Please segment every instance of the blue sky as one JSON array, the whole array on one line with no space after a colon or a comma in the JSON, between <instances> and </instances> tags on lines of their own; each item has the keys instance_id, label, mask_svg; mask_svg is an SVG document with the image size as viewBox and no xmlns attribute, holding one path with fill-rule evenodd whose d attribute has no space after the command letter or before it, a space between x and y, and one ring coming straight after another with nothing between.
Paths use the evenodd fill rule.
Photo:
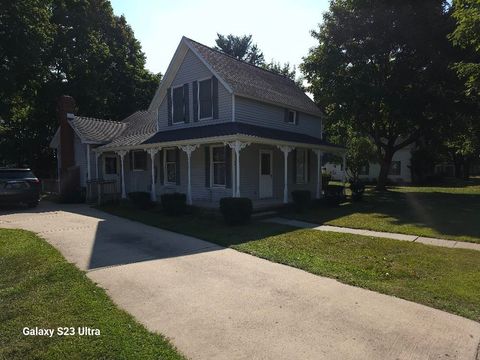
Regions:
<instances>
[{"instance_id":1,"label":"blue sky","mask_svg":"<svg viewBox=\"0 0 480 360\"><path fill-rule=\"evenodd\" d=\"M124 14L128 22L132 27L147 57L147 68L152 71L164 73L183 34L206 45L213 46L217 32L224 34L232 33L236 35L251 34L268 61L272 59L297 65L301 63L303 56L307 55L309 48L315 45L315 41L310 35L310 30L317 28L322 19L322 13L328 9L328 0L204 0L200 1L188 0L111 0L115 15Z\"/></svg>"}]
</instances>

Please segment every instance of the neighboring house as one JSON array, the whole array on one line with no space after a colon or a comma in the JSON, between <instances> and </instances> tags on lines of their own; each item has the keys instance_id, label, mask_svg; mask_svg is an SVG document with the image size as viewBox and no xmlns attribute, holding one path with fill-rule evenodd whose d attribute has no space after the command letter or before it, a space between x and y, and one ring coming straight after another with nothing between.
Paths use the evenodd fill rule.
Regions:
<instances>
[{"instance_id":1,"label":"neighboring house","mask_svg":"<svg viewBox=\"0 0 480 360\"><path fill-rule=\"evenodd\" d=\"M410 165L411 153L413 146L408 146L396 152L393 157L388 179L395 183L409 183L412 181ZM375 162L371 162L364 166L358 177L365 181L373 181L379 178L378 177L380 172L380 164ZM333 180L342 180L344 175L343 166L342 164L337 164L329 162L323 166L323 171L331 174ZM348 179L348 168L347 170L346 178Z\"/></svg>"},{"instance_id":2,"label":"neighboring house","mask_svg":"<svg viewBox=\"0 0 480 360\"><path fill-rule=\"evenodd\" d=\"M153 200L165 192L186 192L188 202L203 206L215 206L222 197L234 196L250 197L256 205L289 202L291 191L298 189L310 190L314 196L321 197L321 179L319 175L322 153L333 153L342 157L345 149L323 141L322 113L308 96L288 78L238 60L187 38L183 37L148 109L137 112L120 122L75 116L73 98L63 97L58 110L60 126L50 146L57 149L60 181L67 182L69 169L78 169L80 187L95 179L114 179L118 182L122 198L132 191L149 191Z\"/></svg>"}]
</instances>

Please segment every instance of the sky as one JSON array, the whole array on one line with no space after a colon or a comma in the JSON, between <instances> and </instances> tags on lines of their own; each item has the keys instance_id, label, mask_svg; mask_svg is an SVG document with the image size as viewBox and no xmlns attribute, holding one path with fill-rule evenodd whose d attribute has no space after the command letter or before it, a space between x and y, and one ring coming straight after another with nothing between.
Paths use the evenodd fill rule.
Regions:
<instances>
[{"instance_id":1,"label":"sky","mask_svg":"<svg viewBox=\"0 0 480 360\"><path fill-rule=\"evenodd\" d=\"M225 35L230 33L236 35L253 34L253 40L263 52L267 62L273 59L282 63L287 62L298 67L310 48L316 45L315 39L311 38L310 31L318 28L323 12L328 9L328 0L200 0L111 0L115 15L125 15L127 21L133 29L136 37L140 42L147 58L146 68L153 72L164 74L183 35L209 46L214 46L217 32Z\"/></svg>"}]
</instances>

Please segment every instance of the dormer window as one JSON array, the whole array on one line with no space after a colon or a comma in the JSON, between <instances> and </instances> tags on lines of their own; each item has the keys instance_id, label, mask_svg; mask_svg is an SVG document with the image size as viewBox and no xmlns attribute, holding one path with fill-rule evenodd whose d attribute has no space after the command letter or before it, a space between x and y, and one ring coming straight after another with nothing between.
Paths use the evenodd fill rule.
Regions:
<instances>
[{"instance_id":1,"label":"dormer window","mask_svg":"<svg viewBox=\"0 0 480 360\"><path fill-rule=\"evenodd\" d=\"M297 112L293 110L288 110L288 115L287 122L291 124L296 124L297 116Z\"/></svg>"},{"instance_id":2,"label":"dormer window","mask_svg":"<svg viewBox=\"0 0 480 360\"><path fill-rule=\"evenodd\" d=\"M199 103L198 110L198 117L200 120L204 119L208 119L213 117L213 102L212 79L210 78L208 79L202 80L198 82L198 105Z\"/></svg>"}]
</instances>

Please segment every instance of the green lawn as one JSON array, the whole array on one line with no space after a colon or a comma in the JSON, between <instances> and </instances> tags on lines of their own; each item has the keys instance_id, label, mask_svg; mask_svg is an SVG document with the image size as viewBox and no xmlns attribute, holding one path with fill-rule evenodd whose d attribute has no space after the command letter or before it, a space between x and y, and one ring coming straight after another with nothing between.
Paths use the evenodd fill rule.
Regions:
<instances>
[{"instance_id":1,"label":"green lawn","mask_svg":"<svg viewBox=\"0 0 480 360\"><path fill-rule=\"evenodd\" d=\"M184 359L162 335L149 332L129 315L115 306L103 290L95 286L84 273L68 262L51 246L34 234L27 231L0 229L0 359L169 359ZM55 336L51 337L31 336L23 336L22 331L23 327L37 327L45 328L70 327L86 326L100 329L101 336Z\"/></svg>"},{"instance_id":2,"label":"green lawn","mask_svg":"<svg viewBox=\"0 0 480 360\"><path fill-rule=\"evenodd\" d=\"M105 211L154 226L193 236L276 262L300 268L312 273L338 279L342 282L403 298L447 311L480 321L480 253L475 251L443 248L379 238L298 229L286 226L255 221L246 226L228 227L218 218L187 215L179 218L165 216L159 210L147 211L140 211L124 205L102 207Z\"/></svg>"},{"instance_id":3,"label":"green lawn","mask_svg":"<svg viewBox=\"0 0 480 360\"><path fill-rule=\"evenodd\" d=\"M430 237L436 237L461 241L480 243L480 182L476 180L467 185L455 187L392 187L386 192L376 192L371 188L367 189L364 200L359 202L346 202L335 208L324 207L311 210L303 214L289 214L285 216L314 223L398 233Z\"/></svg>"}]
</instances>

